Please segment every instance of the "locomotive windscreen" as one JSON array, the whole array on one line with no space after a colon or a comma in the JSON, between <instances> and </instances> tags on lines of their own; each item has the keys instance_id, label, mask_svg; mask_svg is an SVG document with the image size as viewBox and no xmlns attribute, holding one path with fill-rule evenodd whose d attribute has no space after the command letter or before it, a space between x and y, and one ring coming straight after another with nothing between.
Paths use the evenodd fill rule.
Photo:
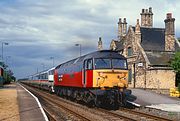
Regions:
<instances>
[{"instance_id":1,"label":"locomotive windscreen","mask_svg":"<svg viewBox=\"0 0 180 121\"><path fill-rule=\"evenodd\" d=\"M95 69L127 69L127 61L123 59L111 59L101 58L97 58L99 59L95 59L94 63L95 67Z\"/></svg>"}]
</instances>

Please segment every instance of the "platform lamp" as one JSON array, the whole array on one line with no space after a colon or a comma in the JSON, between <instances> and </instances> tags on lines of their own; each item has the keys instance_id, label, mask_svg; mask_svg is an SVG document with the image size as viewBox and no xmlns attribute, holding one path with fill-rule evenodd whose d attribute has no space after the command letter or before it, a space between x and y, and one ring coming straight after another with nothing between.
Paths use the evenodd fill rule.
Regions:
<instances>
[{"instance_id":1,"label":"platform lamp","mask_svg":"<svg viewBox=\"0 0 180 121\"><path fill-rule=\"evenodd\" d=\"M8 65L8 59L12 58L10 57L12 56L6 56L6 62L5 60L6 63L4 64Z\"/></svg>"},{"instance_id":2,"label":"platform lamp","mask_svg":"<svg viewBox=\"0 0 180 121\"><path fill-rule=\"evenodd\" d=\"M2 54L1 58L2 56L2 62L3 60L3 45L8 45L10 44L6 42L2 42Z\"/></svg>"},{"instance_id":3,"label":"platform lamp","mask_svg":"<svg viewBox=\"0 0 180 121\"><path fill-rule=\"evenodd\" d=\"M45 66L45 65L46 64L42 63L41 64L44 72Z\"/></svg>"},{"instance_id":4,"label":"platform lamp","mask_svg":"<svg viewBox=\"0 0 180 121\"><path fill-rule=\"evenodd\" d=\"M80 56L81 58L81 44L75 44L75 46L79 46L79 50Z\"/></svg>"},{"instance_id":5,"label":"platform lamp","mask_svg":"<svg viewBox=\"0 0 180 121\"><path fill-rule=\"evenodd\" d=\"M53 68L54 66L54 57L50 57L50 59L51 59L53 63Z\"/></svg>"}]
</instances>

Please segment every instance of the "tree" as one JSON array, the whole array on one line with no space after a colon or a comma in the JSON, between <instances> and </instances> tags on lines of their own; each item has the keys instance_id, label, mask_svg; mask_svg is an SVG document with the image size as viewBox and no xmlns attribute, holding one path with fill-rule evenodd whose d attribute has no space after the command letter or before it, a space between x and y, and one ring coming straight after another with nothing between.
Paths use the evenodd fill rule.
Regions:
<instances>
[{"instance_id":1,"label":"tree","mask_svg":"<svg viewBox=\"0 0 180 121\"><path fill-rule=\"evenodd\" d=\"M172 60L171 59L171 64L170 64L172 68L173 68L176 73L176 87L179 83L180 85L180 51L179 51L177 52L176 52Z\"/></svg>"},{"instance_id":2,"label":"tree","mask_svg":"<svg viewBox=\"0 0 180 121\"><path fill-rule=\"evenodd\" d=\"M175 71L176 73L180 73L180 51L178 52L176 52L171 62L171 66Z\"/></svg>"}]
</instances>

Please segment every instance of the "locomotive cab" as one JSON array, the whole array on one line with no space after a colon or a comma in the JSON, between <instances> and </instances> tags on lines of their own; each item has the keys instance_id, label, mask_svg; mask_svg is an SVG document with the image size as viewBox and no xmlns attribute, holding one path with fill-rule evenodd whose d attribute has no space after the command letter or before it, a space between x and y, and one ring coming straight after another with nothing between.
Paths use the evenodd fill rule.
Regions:
<instances>
[{"instance_id":1,"label":"locomotive cab","mask_svg":"<svg viewBox=\"0 0 180 121\"><path fill-rule=\"evenodd\" d=\"M123 88L127 88L128 84L127 83L128 74L127 67L127 63L126 59L116 58L91 58L93 59L88 59L84 61L84 69L83 73L84 78L83 81L84 87L88 87L87 82L87 80L88 82L91 78L93 83L92 86L95 88L108 88L117 87L122 89Z\"/></svg>"}]
</instances>

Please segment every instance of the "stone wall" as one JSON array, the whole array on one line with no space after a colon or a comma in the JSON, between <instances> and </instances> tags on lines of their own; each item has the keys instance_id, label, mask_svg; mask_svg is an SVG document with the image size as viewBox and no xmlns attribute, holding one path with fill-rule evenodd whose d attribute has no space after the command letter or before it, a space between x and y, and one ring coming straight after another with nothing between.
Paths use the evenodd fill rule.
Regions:
<instances>
[{"instance_id":1,"label":"stone wall","mask_svg":"<svg viewBox=\"0 0 180 121\"><path fill-rule=\"evenodd\" d=\"M146 72L147 76L146 74L147 84L146 82L147 88L156 88L165 89L174 88L175 86L175 75L176 75L174 71L172 70L162 70L158 69L160 70L149 70Z\"/></svg>"},{"instance_id":2,"label":"stone wall","mask_svg":"<svg viewBox=\"0 0 180 121\"><path fill-rule=\"evenodd\" d=\"M175 72L172 70L164 70L160 69L156 70L149 70L145 71L144 68L138 68L140 69L136 70L136 76L135 87L137 88L141 88L158 89L165 89L174 88L175 86ZM129 87L134 87L134 78L129 85Z\"/></svg>"},{"instance_id":3,"label":"stone wall","mask_svg":"<svg viewBox=\"0 0 180 121\"><path fill-rule=\"evenodd\" d=\"M134 69L133 63L131 66L132 72L132 80L130 84L129 83L129 87L142 88L146 88L145 84L146 80L145 82L146 78L146 75L145 77L146 73L145 69L144 64L145 63L141 63L144 65L141 67L138 67L138 63L136 63L135 66L135 70ZM135 76L134 74L134 70L135 72Z\"/></svg>"}]
</instances>

